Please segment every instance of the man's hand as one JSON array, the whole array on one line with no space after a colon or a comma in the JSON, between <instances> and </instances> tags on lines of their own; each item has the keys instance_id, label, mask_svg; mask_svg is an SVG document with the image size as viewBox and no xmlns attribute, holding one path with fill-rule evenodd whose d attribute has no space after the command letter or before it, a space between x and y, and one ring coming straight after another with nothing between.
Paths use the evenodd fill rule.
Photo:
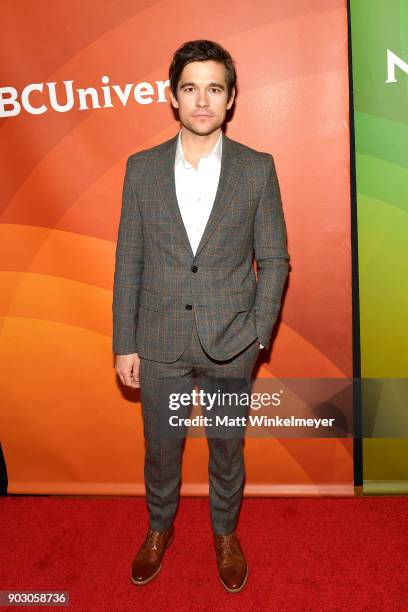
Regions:
<instances>
[{"instance_id":1,"label":"man's hand","mask_svg":"<svg viewBox=\"0 0 408 612\"><path fill-rule=\"evenodd\" d=\"M116 355L115 365L116 371L122 383L126 386L134 388L140 388L139 379L139 371L140 361L136 352L132 354L124 355Z\"/></svg>"}]
</instances>

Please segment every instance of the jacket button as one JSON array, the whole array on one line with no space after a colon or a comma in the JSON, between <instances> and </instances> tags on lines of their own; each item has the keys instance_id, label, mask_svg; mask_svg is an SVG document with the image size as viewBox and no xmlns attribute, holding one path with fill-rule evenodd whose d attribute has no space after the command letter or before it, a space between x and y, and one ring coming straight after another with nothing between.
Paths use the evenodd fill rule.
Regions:
<instances>
[{"instance_id":1,"label":"jacket button","mask_svg":"<svg viewBox=\"0 0 408 612\"><path fill-rule=\"evenodd\" d=\"M186 310L192 310L192 306L191 304L187 304L185 307Z\"/></svg>"},{"instance_id":2,"label":"jacket button","mask_svg":"<svg viewBox=\"0 0 408 612\"><path fill-rule=\"evenodd\" d=\"M191 270L194 274L195 273L198 271L198 267L195 265L194 264L191 268Z\"/></svg>"}]
</instances>

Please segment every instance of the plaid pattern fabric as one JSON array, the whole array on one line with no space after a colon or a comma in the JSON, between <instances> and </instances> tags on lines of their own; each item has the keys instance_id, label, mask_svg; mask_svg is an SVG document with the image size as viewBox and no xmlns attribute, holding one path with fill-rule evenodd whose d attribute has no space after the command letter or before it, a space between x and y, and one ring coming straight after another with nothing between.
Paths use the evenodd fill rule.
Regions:
<instances>
[{"instance_id":1,"label":"plaid pattern fabric","mask_svg":"<svg viewBox=\"0 0 408 612\"><path fill-rule=\"evenodd\" d=\"M177 202L174 169L177 136L157 146L130 156L127 162L123 191L123 200L116 252L113 307L113 352L117 354L137 353L144 358L170 363L179 357L188 343L195 320L201 342L210 356L218 360L230 359L256 339L268 348L273 327L278 315L290 260L286 245L286 229L275 166L271 154L258 152L223 135L221 170L217 193L210 216L195 255L192 251ZM254 254L257 263L258 279L252 266Z\"/></svg>"},{"instance_id":2,"label":"plaid pattern fabric","mask_svg":"<svg viewBox=\"0 0 408 612\"><path fill-rule=\"evenodd\" d=\"M170 417L168 395L159 392L160 382L166 380L164 387L166 391L190 394L195 385L209 393L237 390L241 393L251 392L250 382L246 388L244 380L249 381L260 350L255 341L233 359L222 362L214 361L202 348L195 323L193 324L191 337L183 354L173 363L160 362L141 358L139 371L144 433L146 444L144 471L150 527L155 530L163 531L169 529L174 520L179 498L183 441L186 434L186 426L177 427L177 434L169 435L169 427L163 427L163 422ZM235 530L238 520L245 476L242 432L237 434L234 426L227 431L207 436L209 451L209 495L212 527L215 533L226 534ZM191 416L191 404L177 411L178 415L185 418ZM200 412L212 417L217 411L215 406L209 414L204 410ZM239 380L239 386L230 386L232 380ZM248 415L247 409L241 409L236 413ZM173 379L175 386L169 385ZM223 378L227 385L221 384ZM232 411L231 416L236 416Z\"/></svg>"}]
</instances>

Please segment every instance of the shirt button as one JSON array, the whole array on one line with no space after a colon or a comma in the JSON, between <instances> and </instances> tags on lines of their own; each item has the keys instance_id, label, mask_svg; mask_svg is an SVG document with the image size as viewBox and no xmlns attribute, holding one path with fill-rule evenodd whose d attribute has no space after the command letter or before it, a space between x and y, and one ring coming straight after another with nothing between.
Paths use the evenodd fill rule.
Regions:
<instances>
[{"instance_id":1,"label":"shirt button","mask_svg":"<svg viewBox=\"0 0 408 612\"><path fill-rule=\"evenodd\" d=\"M198 267L195 265L194 264L191 268L191 270L194 274L195 273L198 271Z\"/></svg>"},{"instance_id":2,"label":"shirt button","mask_svg":"<svg viewBox=\"0 0 408 612\"><path fill-rule=\"evenodd\" d=\"M198 196L197 199L200 203L202 201L202 197Z\"/></svg>"},{"instance_id":3,"label":"shirt button","mask_svg":"<svg viewBox=\"0 0 408 612\"><path fill-rule=\"evenodd\" d=\"M187 304L185 307L186 310L192 310L192 306L191 304Z\"/></svg>"}]
</instances>

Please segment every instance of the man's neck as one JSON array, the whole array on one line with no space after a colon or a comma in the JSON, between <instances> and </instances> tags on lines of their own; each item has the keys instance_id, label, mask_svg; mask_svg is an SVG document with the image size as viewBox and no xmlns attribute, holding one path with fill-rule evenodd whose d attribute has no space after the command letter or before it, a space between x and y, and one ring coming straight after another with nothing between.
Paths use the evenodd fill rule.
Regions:
<instances>
[{"instance_id":1,"label":"man's neck","mask_svg":"<svg viewBox=\"0 0 408 612\"><path fill-rule=\"evenodd\" d=\"M221 133L221 128L218 129L210 134L202 136L193 133L183 127L181 133L181 142L185 159L196 168L201 157L205 156L213 149L219 138Z\"/></svg>"}]
</instances>

